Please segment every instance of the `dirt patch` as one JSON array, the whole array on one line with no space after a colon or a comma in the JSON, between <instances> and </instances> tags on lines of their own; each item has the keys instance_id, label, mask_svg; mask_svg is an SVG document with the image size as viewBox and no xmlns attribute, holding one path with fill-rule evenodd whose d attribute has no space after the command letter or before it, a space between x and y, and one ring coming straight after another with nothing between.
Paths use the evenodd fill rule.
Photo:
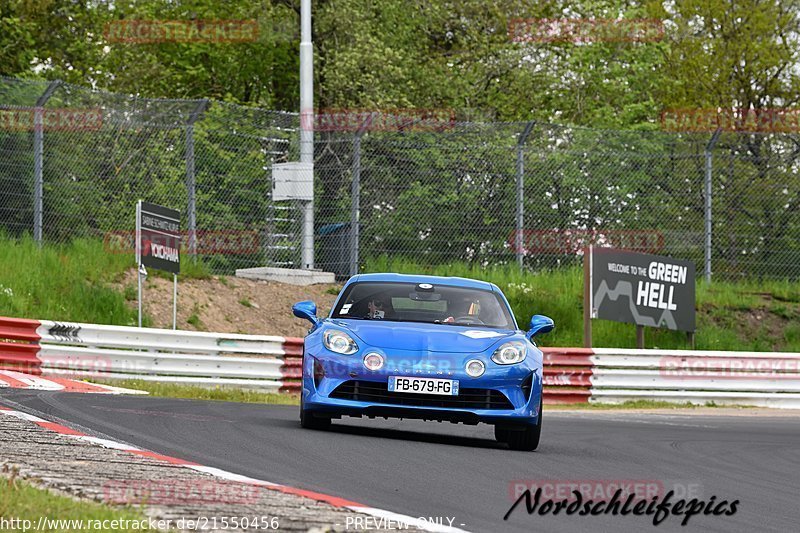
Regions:
<instances>
[{"instance_id":1,"label":"dirt patch","mask_svg":"<svg viewBox=\"0 0 800 533\"><path fill-rule=\"evenodd\" d=\"M744 343L751 344L757 339L764 345L759 349L764 350L780 351L784 349L786 344L784 334L787 328L800 317L800 311L796 306L789 304L774 304L770 306L763 305L755 308L745 309L729 307L715 309L705 305L700 312L705 315L705 321L719 327L734 331L739 339Z\"/></svg>"},{"instance_id":2,"label":"dirt patch","mask_svg":"<svg viewBox=\"0 0 800 533\"><path fill-rule=\"evenodd\" d=\"M304 300L312 300L317 303L319 315L326 315L329 311L341 286L325 284L301 286L229 277L214 276L209 279L189 279L180 281L178 287L178 329L231 333L262 334L302 337L307 333L309 322L293 317L291 308L294 303ZM150 319L150 327L172 328L172 280L151 276L145 282L144 312ZM118 289L124 291L132 308L136 308L136 271L131 268L116 285Z\"/></svg>"},{"instance_id":3,"label":"dirt patch","mask_svg":"<svg viewBox=\"0 0 800 533\"><path fill-rule=\"evenodd\" d=\"M762 332L763 336L768 339L781 339L784 330L787 324L787 319L771 312L771 310L761 308L740 312L740 324L742 324L750 331L757 331Z\"/></svg>"}]
</instances>

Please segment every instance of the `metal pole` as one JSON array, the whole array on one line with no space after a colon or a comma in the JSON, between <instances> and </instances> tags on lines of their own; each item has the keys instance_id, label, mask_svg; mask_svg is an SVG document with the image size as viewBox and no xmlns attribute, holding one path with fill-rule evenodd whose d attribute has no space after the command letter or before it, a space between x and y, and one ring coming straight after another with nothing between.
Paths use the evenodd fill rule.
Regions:
<instances>
[{"instance_id":1,"label":"metal pole","mask_svg":"<svg viewBox=\"0 0 800 533\"><path fill-rule=\"evenodd\" d=\"M358 274L359 268L360 222L360 182L361 160L361 141L364 133L372 121L374 115L370 115L359 128L356 132L353 142L353 174L351 188L351 211L350 228L351 232L350 247L350 275L354 276Z\"/></svg>"},{"instance_id":2,"label":"metal pole","mask_svg":"<svg viewBox=\"0 0 800 533\"><path fill-rule=\"evenodd\" d=\"M351 233L350 246L350 275L354 276L358 274L358 263L359 231L360 201L360 156L361 136L357 133L353 142L353 175L351 187L351 208L350 229Z\"/></svg>"},{"instance_id":3,"label":"metal pole","mask_svg":"<svg viewBox=\"0 0 800 533\"><path fill-rule=\"evenodd\" d=\"M33 208L34 222L33 226L34 230L34 239L40 246L42 242L43 206L43 107L36 106L34 113L34 202Z\"/></svg>"},{"instance_id":4,"label":"metal pole","mask_svg":"<svg viewBox=\"0 0 800 533\"><path fill-rule=\"evenodd\" d=\"M311 28L311 0L301 0L301 28L300 63L300 162L313 165L314 157L313 94L313 50ZM302 208L303 218L301 250L301 263L303 269L314 269L314 233L313 166L312 168L312 199L304 203Z\"/></svg>"},{"instance_id":5,"label":"metal pole","mask_svg":"<svg viewBox=\"0 0 800 533\"><path fill-rule=\"evenodd\" d=\"M57 80L50 83L45 91L36 101L34 111L34 178L33 219L34 239L41 246L43 235L43 140L44 118L44 106L55 90L62 83Z\"/></svg>"},{"instance_id":6,"label":"metal pole","mask_svg":"<svg viewBox=\"0 0 800 533\"><path fill-rule=\"evenodd\" d=\"M196 187L195 170L194 149L193 125L190 123L186 129L186 177L187 197L188 241L188 251L190 256L194 257L196 253Z\"/></svg>"},{"instance_id":7,"label":"metal pole","mask_svg":"<svg viewBox=\"0 0 800 533\"><path fill-rule=\"evenodd\" d=\"M177 320L177 290L178 278L177 274L173 274L173 330L176 330Z\"/></svg>"},{"instance_id":8,"label":"metal pole","mask_svg":"<svg viewBox=\"0 0 800 533\"><path fill-rule=\"evenodd\" d=\"M704 276L707 283L711 283L712 265L712 165L712 152L723 129L719 128L714 132L705 149L705 217L705 243Z\"/></svg>"},{"instance_id":9,"label":"metal pole","mask_svg":"<svg viewBox=\"0 0 800 533\"><path fill-rule=\"evenodd\" d=\"M644 326L640 325L636 325L636 343L637 349L645 349L645 333Z\"/></svg>"},{"instance_id":10,"label":"metal pole","mask_svg":"<svg viewBox=\"0 0 800 533\"><path fill-rule=\"evenodd\" d=\"M137 274L138 280L138 327L141 328L142 326L142 283L143 275L141 271L141 264L140 268Z\"/></svg>"},{"instance_id":11,"label":"metal pole","mask_svg":"<svg viewBox=\"0 0 800 533\"><path fill-rule=\"evenodd\" d=\"M589 246L585 249L584 258L584 280L583 303L583 317L584 321L583 340L584 347L588 348L592 348L592 311L593 301L592 275L593 247Z\"/></svg>"},{"instance_id":12,"label":"metal pole","mask_svg":"<svg viewBox=\"0 0 800 533\"><path fill-rule=\"evenodd\" d=\"M135 236L135 258L137 266L138 294L137 300L138 304L138 327L142 327L142 298L143 294L142 287L143 271L144 267L141 263L141 250L140 246L141 242L141 206L142 200L139 200L136 205Z\"/></svg>"},{"instance_id":13,"label":"metal pole","mask_svg":"<svg viewBox=\"0 0 800 533\"><path fill-rule=\"evenodd\" d=\"M196 236L196 187L195 164L193 128L194 124L199 118L201 113L207 108L209 100L202 100L191 114L188 121L186 131L186 183L188 200L187 205L188 231L188 251L190 256L196 256L197 243Z\"/></svg>"},{"instance_id":14,"label":"metal pole","mask_svg":"<svg viewBox=\"0 0 800 533\"><path fill-rule=\"evenodd\" d=\"M516 228L515 239L516 259L519 267L522 268L524 259L524 240L523 236L524 228L524 145L535 123L532 121L527 123L524 130L520 136L517 145L516 178Z\"/></svg>"}]
</instances>

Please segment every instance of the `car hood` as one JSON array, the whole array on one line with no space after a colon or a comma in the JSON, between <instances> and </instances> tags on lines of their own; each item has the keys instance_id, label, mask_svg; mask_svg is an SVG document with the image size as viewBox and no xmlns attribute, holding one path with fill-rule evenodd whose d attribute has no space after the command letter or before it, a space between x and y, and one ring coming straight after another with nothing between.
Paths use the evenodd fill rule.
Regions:
<instances>
[{"instance_id":1,"label":"car hood","mask_svg":"<svg viewBox=\"0 0 800 533\"><path fill-rule=\"evenodd\" d=\"M391 349L417 351L459 353L475 353L485 351L502 339L515 335L517 331L435 324L382 321L338 320L330 320L331 324L344 326L365 344L373 347Z\"/></svg>"}]
</instances>

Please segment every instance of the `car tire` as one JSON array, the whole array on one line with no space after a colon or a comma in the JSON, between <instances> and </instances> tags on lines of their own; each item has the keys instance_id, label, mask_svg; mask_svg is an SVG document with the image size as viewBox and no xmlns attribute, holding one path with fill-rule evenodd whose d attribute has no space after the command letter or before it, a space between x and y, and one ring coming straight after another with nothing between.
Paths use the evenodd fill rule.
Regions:
<instances>
[{"instance_id":1,"label":"car tire","mask_svg":"<svg viewBox=\"0 0 800 533\"><path fill-rule=\"evenodd\" d=\"M331 425L331 418L327 417L318 417L308 410L301 409L300 416L300 424L302 428L308 429L323 430L329 428Z\"/></svg>"},{"instance_id":2,"label":"car tire","mask_svg":"<svg viewBox=\"0 0 800 533\"><path fill-rule=\"evenodd\" d=\"M316 417L313 412L304 408L304 394L301 395L300 416L300 424L302 428L307 429L323 430L329 428L331 425L331 417Z\"/></svg>"},{"instance_id":3,"label":"car tire","mask_svg":"<svg viewBox=\"0 0 800 533\"><path fill-rule=\"evenodd\" d=\"M539 415L538 420L536 425L528 425L522 430L509 430L507 442L510 449L518 451L532 451L537 449L540 441L542 422L542 400L540 396Z\"/></svg>"},{"instance_id":4,"label":"car tire","mask_svg":"<svg viewBox=\"0 0 800 533\"><path fill-rule=\"evenodd\" d=\"M496 440L501 443L508 443L508 437L510 432L508 428L495 425L494 428L494 432Z\"/></svg>"}]
</instances>

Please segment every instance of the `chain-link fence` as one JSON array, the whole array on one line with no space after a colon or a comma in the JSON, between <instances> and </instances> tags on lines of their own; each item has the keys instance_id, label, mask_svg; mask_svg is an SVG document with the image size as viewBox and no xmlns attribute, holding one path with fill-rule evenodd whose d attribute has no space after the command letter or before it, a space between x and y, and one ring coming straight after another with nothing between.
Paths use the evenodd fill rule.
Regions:
<instances>
[{"instance_id":1,"label":"chain-link fence","mask_svg":"<svg viewBox=\"0 0 800 533\"><path fill-rule=\"evenodd\" d=\"M690 259L717 279L800 278L800 138L792 134L697 133L687 134L649 131L609 131L534 123L473 123L417 120L375 121L375 114L357 111L344 123L326 122L315 132L315 265L344 277L383 257L427 266L458 261L485 265L516 264L533 269L579 264L585 244L608 245ZM299 115L198 100L157 100L93 91L72 85L0 78L0 228L12 237L28 233L45 242L64 242L77 237L103 238L110 248L131 252L135 204L138 198L182 210L187 254L195 254L221 274L252 266L300 267L301 205L293 201L272 202L272 164L299 159Z\"/></svg>"}]
</instances>

